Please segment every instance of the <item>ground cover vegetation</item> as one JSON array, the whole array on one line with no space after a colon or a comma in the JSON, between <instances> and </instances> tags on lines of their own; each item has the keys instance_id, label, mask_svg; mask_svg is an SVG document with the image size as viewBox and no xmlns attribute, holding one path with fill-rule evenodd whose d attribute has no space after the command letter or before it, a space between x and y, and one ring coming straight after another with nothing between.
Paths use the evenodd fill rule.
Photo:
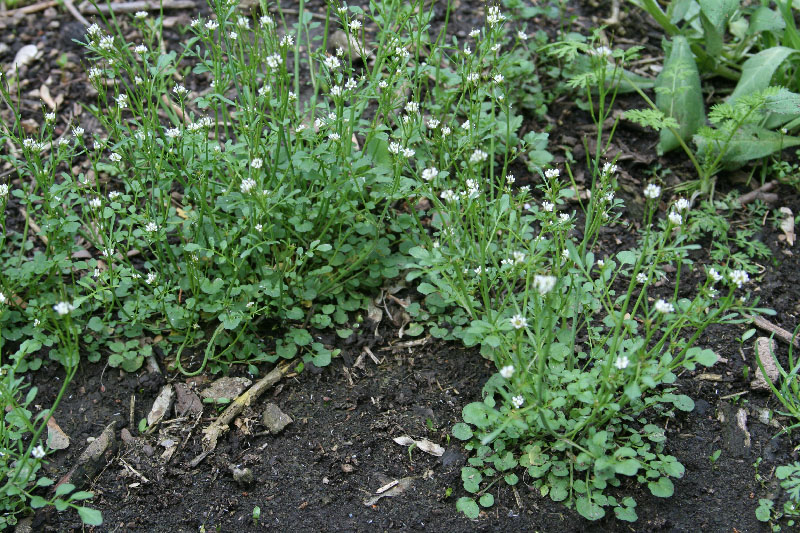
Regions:
<instances>
[{"instance_id":1,"label":"ground cover vegetation","mask_svg":"<svg viewBox=\"0 0 800 533\"><path fill-rule=\"evenodd\" d=\"M485 6L485 24L460 41L447 32L451 1L442 28L432 31L434 3L387 0L362 8L332 1L322 23L299 3L297 22L289 24L263 4L250 9L215 0L208 15L191 20L180 51L165 48L161 15L141 12L130 16L141 40L128 43L113 12L85 29L86 74L98 97L81 103L99 122L94 132L71 123L59 136L56 112L43 110L43 129L30 135L22 125L19 87L13 71L1 77L0 97L17 119L0 130L9 149L0 158L14 169L0 185L0 336L3 404L8 407L0 429L0 529L14 525L31 507L75 508L86 525L100 525L101 513L82 504L93 494L62 483L53 493L40 468L51 452L43 432L83 359L135 373L155 351L172 362L169 371L186 376L226 373L239 365L255 376L284 359L297 369L328 366L339 351L315 339L313 331L331 330L346 340L363 328L374 292L392 282L423 296L406 307L405 336L427 335L478 349L496 370L451 431L469 453L456 508L472 519L493 505L498 485L516 486L524 475L538 492L594 521L611 512L619 521L637 521L637 490L669 498L685 468L667 449L664 421L694 408L694 400L674 387L678 372L716 364L719 355L698 343L707 328L769 313L750 290L756 262L770 254L752 238L762 217L779 225L782 216L755 202L743 222L730 220L738 195L716 195L716 182L725 170L744 167L756 181L774 177L797 187L795 170L783 151L800 144L797 9L791 2L669 1L629 0L630 7L646 11L664 30L664 64L655 81L631 72L641 50L604 41L603 32L571 33L562 2L535 7L513 0ZM639 94L643 108L624 112L625 119L660 131L660 153L680 147L697 174L674 191L665 189L664 170L654 172L637 194L643 205L638 241L628 249L608 251L597 246L602 232L633 223L623 216L617 162L608 152L621 117L615 110L620 93ZM551 101L563 95L579 100L597 129L587 152L586 185L579 187L572 162L553 166L546 132L524 127L524 117L543 118ZM60 364L67 374L51 407L34 412L37 388L26 388L22 375ZM800 469L796 463L777 470L789 497L780 512L764 499L757 516L776 525L796 515ZM788 415L800 420L797 359L791 353L772 388ZM715 244L703 276L689 276L699 241L710 236ZM707 99L708 86L723 78L734 87L724 98ZM533 16L545 18L560 30L550 34L527 27ZM344 32L341 46L329 53L328 35L334 27ZM544 93L538 75L553 79L553 93ZM72 172L84 160L89 170Z\"/></svg>"}]
</instances>

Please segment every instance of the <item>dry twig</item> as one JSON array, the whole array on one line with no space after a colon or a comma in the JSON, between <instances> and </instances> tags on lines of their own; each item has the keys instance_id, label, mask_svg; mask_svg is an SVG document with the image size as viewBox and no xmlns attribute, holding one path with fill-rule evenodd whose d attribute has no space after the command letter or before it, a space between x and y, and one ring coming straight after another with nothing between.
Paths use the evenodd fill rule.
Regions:
<instances>
[{"instance_id":1,"label":"dry twig","mask_svg":"<svg viewBox=\"0 0 800 533\"><path fill-rule=\"evenodd\" d=\"M759 328L773 334L788 344L793 344L795 347L800 348L800 339L796 338L793 339L792 333L778 326L759 316L748 316L748 318L752 320L754 325Z\"/></svg>"},{"instance_id":2,"label":"dry twig","mask_svg":"<svg viewBox=\"0 0 800 533\"><path fill-rule=\"evenodd\" d=\"M233 401L217 419L210 426L203 430L203 452L188 463L193 469L215 449L219 438L229 429L229 425L242 411L245 407L252 404L260 395L277 382L287 373L289 368L289 364L281 364L274 369Z\"/></svg>"}]
</instances>

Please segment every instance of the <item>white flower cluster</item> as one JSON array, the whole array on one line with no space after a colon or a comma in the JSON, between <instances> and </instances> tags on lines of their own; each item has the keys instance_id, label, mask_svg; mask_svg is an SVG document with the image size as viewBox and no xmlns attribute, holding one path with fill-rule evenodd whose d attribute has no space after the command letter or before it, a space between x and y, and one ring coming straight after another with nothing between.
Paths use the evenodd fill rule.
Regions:
<instances>
[{"instance_id":1,"label":"white flower cluster","mask_svg":"<svg viewBox=\"0 0 800 533\"><path fill-rule=\"evenodd\" d=\"M644 196L649 199L656 199L660 196L661 192L661 188L656 185L651 183L646 186L644 190Z\"/></svg>"},{"instance_id":2,"label":"white flower cluster","mask_svg":"<svg viewBox=\"0 0 800 533\"><path fill-rule=\"evenodd\" d=\"M505 17L500 11L499 6L490 6L487 10L486 21L489 26L494 26L500 24L504 19L505 21Z\"/></svg>"},{"instance_id":3,"label":"white flower cluster","mask_svg":"<svg viewBox=\"0 0 800 533\"><path fill-rule=\"evenodd\" d=\"M528 323L526 318L520 314L512 316L510 320L511 325L516 329L521 329L527 327Z\"/></svg>"},{"instance_id":4,"label":"white flower cluster","mask_svg":"<svg viewBox=\"0 0 800 533\"><path fill-rule=\"evenodd\" d=\"M399 142L393 142L389 144L388 151L394 155L398 155L402 154L403 157L408 158L413 157L415 153L414 149L406 148L402 147Z\"/></svg>"},{"instance_id":5,"label":"white flower cluster","mask_svg":"<svg viewBox=\"0 0 800 533\"><path fill-rule=\"evenodd\" d=\"M68 314L72 311L76 309L76 306L69 302L63 301L59 302L53 306L53 309L58 315L63 316Z\"/></svg>"}]
</instances>

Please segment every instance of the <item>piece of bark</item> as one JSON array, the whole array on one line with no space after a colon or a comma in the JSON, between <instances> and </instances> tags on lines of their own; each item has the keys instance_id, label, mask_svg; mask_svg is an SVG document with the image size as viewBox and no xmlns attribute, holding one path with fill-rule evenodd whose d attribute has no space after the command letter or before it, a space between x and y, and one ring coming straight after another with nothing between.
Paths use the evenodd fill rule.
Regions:
<instances>
[{"instance_id":1,"label":"piece of bark","mask_svg":"<svg viewBox=\"0 0 800 533\"><path fill-rule=\"evenodd\" d=\"M75 464L69 472L54 486L53 490L66 483L70 483L79 488L83 486L94 478L95 474L113 457L116 446L116 441L114 433L114 427L117 422L113 421L103 431L100 436L90 443L78 458Z\"/></svg>"},{"instance_id":2,"label":"piece of bark","mask_svg":"<svg viewBox=\"0 0 800 533\"><path fill-rule=\"evenodd\" d=\"M773 339L766 337L757 337L755 345L755 357L760 360L769 379L773 384L778 380L779 372L774 357L774 353L777 345ZM753 370L754 377L750 385L751 389L756 390L769 390L770 387L756 360Z\"/></svg>"}]
</instances>

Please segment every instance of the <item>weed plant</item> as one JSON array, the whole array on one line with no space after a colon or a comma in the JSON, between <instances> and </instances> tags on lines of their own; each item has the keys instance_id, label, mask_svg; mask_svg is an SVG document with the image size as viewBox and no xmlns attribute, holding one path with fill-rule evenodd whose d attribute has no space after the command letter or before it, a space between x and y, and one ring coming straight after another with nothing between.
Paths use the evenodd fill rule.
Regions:
<instances>
[{"instance_id":1,"label":"weed plant","mask_svg":"<svg viewBox=\"0 0 800 533\"><path fill-rule=\"evenodd\" d=\"M482 400L467 405L453 432L473 452L462 472L463 489L475 496L459 498L458 507L472 518L493 504L492 488L498 483L514 485L520 480L514 470L521 465L544 496L573 505L580 514L593 521L603 517L609 507L620 520L635 521L636 500L619 489L626 477L646 485L654 496L669 497L674 492L673 478L681 478L685 468L665 450L666 433L652 418L693 410L694 402L671 387L678 370L714 365L718 356L696 344L709 324L741 322L740 313L758 312L740 292L749 278L746 272L723 264L708 269L691 298L680 297L683 270L693 264L688 253L699 246L689 243L684 228L690 213L690 201L679 198L670 203L665 219L656 218L662 189L652 182L642 191L647 201L638 248L605 255L598 245L600 229L617 223L622 202L615 198L615 164L601 161L613 133L603 128L614 98L619 72L607 69L608 52L572 43L573 52L588 55L596 69L574 83L585 91L599 131L593 160L591 193L579 216L568 205L578 186L554 168L541 172L541 202L534 203L527 189L511 190L512 176L495 175L480 162L507 157L489 143L489 154L474 152L460 165L465 178L460 189L451 190L434 175L423 195L432 207L426 214L434 231L430 241L411 249L413 271L406 279L422 279L419 289L434 306L458 305L464 312L464 325L451 325L453 334L494 362L497 372L485 384Z\"/></svg>"}]
</instances>

